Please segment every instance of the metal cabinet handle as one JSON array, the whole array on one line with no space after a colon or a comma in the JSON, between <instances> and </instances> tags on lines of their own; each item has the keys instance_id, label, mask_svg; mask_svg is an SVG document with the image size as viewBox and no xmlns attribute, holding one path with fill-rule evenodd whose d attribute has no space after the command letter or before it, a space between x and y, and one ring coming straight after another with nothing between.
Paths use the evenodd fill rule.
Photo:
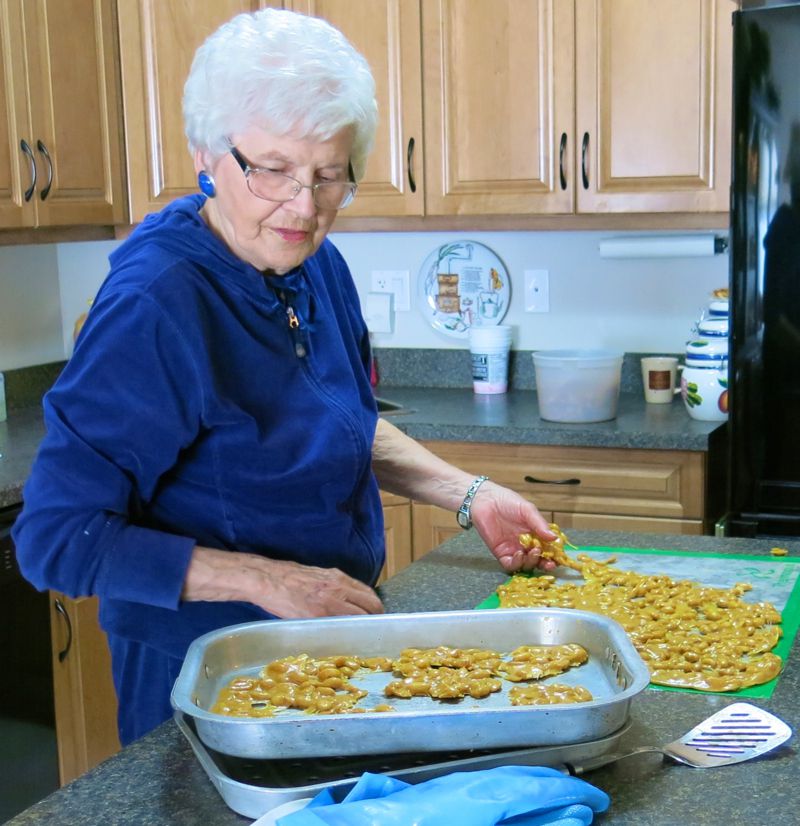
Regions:
<instances>
[{"instance_id":1,"label":"metal cabinet handle","mask_svg":"<svg viewBox=\"0 0 800 826\"><path fill-rule=\"evenodd\" d=\"M67 632L67 640L64 649L58 653L58 658L59 662L64 662L71 648L72 642L72 630L71 621L69 615L61 601L56 598L54 602L55 611L62 616L66 624Z\"/></svg>"},{"instance_id":2,"label":"metal cabinet handle","mask_svg":"<svg viewBox=\"0 0 800 826\"><path fill-rule=\"evenodd\" d=\"M37 150L43 155L47 162L48 166L48 176L46 184L40 193L40 197L43 202L46 199L50 192L53 181L53 165L51 157L44 143L39 139L37 142Z\"/></svg>"},{"instance_id":3,"label":"metal cabinet handle","mask_svg":"<svg viewBox=\"0 0 800 826\"><path fill-rule=\"evenodd\" d=\"M567 182L565 169L564 158L567 145L567 133L562 133L559 152L559 169L560 185L562 190L566 190L567 186Z\"/></svg>"},{"instance_id":4,"label":"metal cabinet handle","mask_svg":"<svg viewBox=\"0 0 800 826\"><path fill-rule=\"evenodd\" d=\"M20 142L20 147L22 152L27 155L30 162L31 178L31 182L29 187L25 192L23 197L26 202L29 202L35 190L37 175L37 171L34 154L29 145L23 138Z\"/></svg>"},{"instance_id":5,"label":"metal cabinet handle","mask_svg":"<svg viewBox=\"0 0 800 826\"><path fill-rule=\"evenodd\" d=\"M561 485L577 485L581 484L581 480L577 478L570 478L559 480L545 480L527 475L523 478L527 483L538 484Z\"/></svg>"},{"instance_id":6,"label":"metal cabinet handle","mask_svg":"<svg viewBox=\"0 0 800 826\"><path fill-rule=\"evenodd\" d=\"M587 155L589 143L589 133L585 131L582 142L581 165L581 169L583 188L587 190L589 189L589 182L587 168Z\"/></svg>"},{"instance_id":7,"label":"metal cabinet handle","mask_svg":"<svg viewBox=\"0 0 800 826\"><path fill-rule=\"evenodd\" d=\"M409 186L412 193L416 193L416 185L413 170L413 156L415 144L415 140L412 136L408 141L407 156L407 170Z\"/></svg>"}]
</instances>

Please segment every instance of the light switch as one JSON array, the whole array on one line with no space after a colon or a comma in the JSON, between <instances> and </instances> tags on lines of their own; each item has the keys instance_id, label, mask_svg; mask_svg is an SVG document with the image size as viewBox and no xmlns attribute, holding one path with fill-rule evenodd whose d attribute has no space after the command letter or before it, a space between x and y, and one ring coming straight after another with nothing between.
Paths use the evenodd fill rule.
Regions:
<instances>
[{"instance_id":1,"label":"light switch","mask_svg":"<svg viewBox=\"0 0 800 826\"><path fill-rule=\"evenodd\" d=\"M524 293L525 301L525 312L534 312L545 313L549 312L549 272L546 270L524 270L525 289Z\"/></svg>"},{"instance_id":2,"label":"light switch","mask_svg":"<svg viewBox=\"0 0 800 826\"><path fill-rule=\"evenodd\" d=\"M370 292L366 295L365 318L369 332L375 332L392 333L393 306L393 297L392 293Z\"/></svg>"}]
</instances>

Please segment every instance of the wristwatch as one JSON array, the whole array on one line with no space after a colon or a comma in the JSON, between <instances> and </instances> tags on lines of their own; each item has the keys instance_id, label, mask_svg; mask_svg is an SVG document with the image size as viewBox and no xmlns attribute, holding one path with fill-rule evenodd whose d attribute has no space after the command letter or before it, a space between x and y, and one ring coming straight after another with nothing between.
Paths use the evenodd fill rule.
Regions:
<instances>
[{"instance_id":1,"label":"wristwatch","mask_svg":"<svg viewBox=\"0 0 800 826\"><path fill-rule=\"evenodd\" d=\"M471 512L471 504L478 490L482 483L488 480L488 476L481 475L476 478L470 486L460 507L457 512L456 517L458 523L460 527L466 530L472 527Z\"/></svg>"}]
</instances>

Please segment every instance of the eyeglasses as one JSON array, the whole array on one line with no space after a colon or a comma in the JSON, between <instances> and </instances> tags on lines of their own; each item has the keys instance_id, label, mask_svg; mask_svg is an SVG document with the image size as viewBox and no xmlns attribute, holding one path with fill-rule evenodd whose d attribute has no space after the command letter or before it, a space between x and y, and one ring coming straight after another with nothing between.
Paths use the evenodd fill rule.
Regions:
<instances>
[{"instance_id":1,"label":"eyeglasses","mask_svg":"<svg viewBox=\"0 0 800 826\"><path fill-rule=\"evenodd\" d=\"M291 176L265 168L251 167L235 147L231 147L230 152L244 173L249 191L260 199L281 203L293 200L303 189L310 188L316 207L322 210L336 210L345 208L353 201L358 187L354 180L352 165L348 163L348 181L336 181L305 185Z\"/></svg>"}]
</instances>

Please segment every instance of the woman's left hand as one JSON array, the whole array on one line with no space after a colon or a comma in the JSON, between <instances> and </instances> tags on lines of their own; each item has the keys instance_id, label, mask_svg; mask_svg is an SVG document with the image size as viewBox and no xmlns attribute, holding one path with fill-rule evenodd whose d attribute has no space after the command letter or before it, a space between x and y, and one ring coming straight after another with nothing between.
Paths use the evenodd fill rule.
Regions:
<instances>
[{"instance_id":1,"label":"woman's left hand","mask_svg":"<svg viewBox=\"0 0 800 826\"><path fill-rule=\"evenodd\" d=\"M551 560L540 560L538 549L525 550L520 544L519 535L530 532L544 541L551 541L556 538L536 506L512 490L486 480L479 489L472 503L471 516L474 527L506 572L529 571L534 569L553 570L556 564Z\"/></svg>"}]
</instances>

